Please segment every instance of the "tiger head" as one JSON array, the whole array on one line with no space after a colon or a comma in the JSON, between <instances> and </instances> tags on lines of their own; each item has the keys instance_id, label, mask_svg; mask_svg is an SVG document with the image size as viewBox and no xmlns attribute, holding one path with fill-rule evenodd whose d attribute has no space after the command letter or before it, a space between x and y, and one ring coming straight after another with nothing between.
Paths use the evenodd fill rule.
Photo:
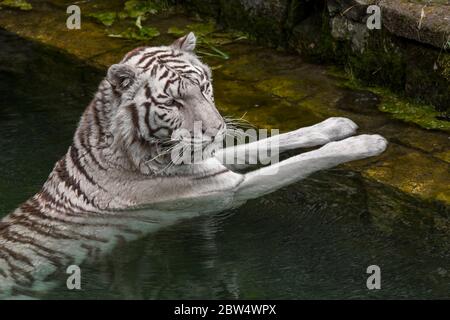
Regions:
<instances>
[{"instance_id":1,"label":"tiger head","mask_svg":"<svg viewBox=\"0 0 450 320\"><path fill-rule=\"evenodd\" d=\"M196 44L196 37L192 32L168 46L156 47L141 47L127 53L120 63L112 65L107 72L106 82L110 85L110 107L113 112L110 122L110 129L116 144L121 148L126 150L128 156L137 168L146 173L159 170L173 160L167 152L167 147L182 141L186 142L186 134L191 138L188 143L199 145L203 148L224 137L226 128L224 120L216 108L213 95L211 70L208 66L201 62L194 52ZM184 135L177 134L182 131Z\"/></svg>"}]
</instances>

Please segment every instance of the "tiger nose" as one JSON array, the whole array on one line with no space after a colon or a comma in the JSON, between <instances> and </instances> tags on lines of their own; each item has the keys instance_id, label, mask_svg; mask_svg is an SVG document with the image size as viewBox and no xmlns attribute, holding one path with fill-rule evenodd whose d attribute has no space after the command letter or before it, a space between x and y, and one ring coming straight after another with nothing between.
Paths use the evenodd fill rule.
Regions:
<instances>
[{"instance_id":1,"label":"tiger nose","mask_svg":"<svg viewBox=\"0 0 450 320\"><path fill-rule=\"evenodd\" d=\"M223 126L223 124L221 123L219 123L214 126L202 126L202 134L211 137L213 141L214 139L218 133L219 133Z\"/></svg>"}]
</instances>

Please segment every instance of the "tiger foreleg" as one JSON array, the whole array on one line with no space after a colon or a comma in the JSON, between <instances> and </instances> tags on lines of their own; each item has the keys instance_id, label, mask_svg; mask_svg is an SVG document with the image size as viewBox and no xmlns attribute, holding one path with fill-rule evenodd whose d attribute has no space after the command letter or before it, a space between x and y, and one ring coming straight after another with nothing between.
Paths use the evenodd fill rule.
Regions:
<instances>
[{"instance_id":1,"label":"tiger foreleg","mask_svg":"<svg viewBox=\"0 0 450 320\"><path fill-rule=\"evenodd\" d=\"M241 183L236 187L235 201L240 201L259 197L277 190L278 189L298 181L317 171L331 168L340 164L381 154L387 148L387 141L382 137L378 135L361 135L338 141L329 143L319 149L294 156L278 163L247 173Z\"/></svg>"},{"instance_id":2,"label":"tiger foreleg","mask_svg":"<svg viewBox=\"0 0 450 320\"><path fill-rule=\"evenodd\" d=\"M223 149L217 151L215 157L231 170L237 170L245 168L253 164L266 164L274 156L274 152L283 152L294 149L312 147L326 144L330 142L343 139L355 134L358 127L354 122L349 119L340 117L333 117L312 126L301 128L296 130L253 142ZM269 152L258 152L269 147Z\"/></svg>"}]
</instances>

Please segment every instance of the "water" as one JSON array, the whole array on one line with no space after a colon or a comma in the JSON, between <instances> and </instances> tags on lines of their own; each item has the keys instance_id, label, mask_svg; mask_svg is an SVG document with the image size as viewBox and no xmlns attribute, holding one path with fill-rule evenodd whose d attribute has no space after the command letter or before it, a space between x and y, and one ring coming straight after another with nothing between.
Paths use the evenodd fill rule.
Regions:
<instances>
[{"instance_id":1,"label":"water","mask_svg":"<svg viewBox=\"0 0 450 320\"><path fill-rule=\"evenodd\" d=\"M382 212L385 216L419 215L423 213L446 216L446 209L420 201L364 179L357 173L340 168L316 174L301 182L260 199L255 200L236 210L212 216L196 218L177 224L137 241L118 247L110 256L95 264L82 266L82 291L69 291L61 285L44 298L128 298L163 299L176 298L199 299L226 298L279 298L295 299L328 298L450 298L450 277L448 244L437 242L436 231L421 233L412 228L400 233L392 232L393 226L380 224L376 214ZM39 189L59 157L63 155L69 145L78 120L102 76L102 72L96 71L51 50L17 38L5 32L0 32L0 159L0 216L7 214ZM380 266L382 271L382 290L369 291L366 287L366 267L374 264ZM218 88L227 89L226 82L233 79L234 74L223 74L216 79ZM272 100L276 101L279 97L267 97L252 103L259 107ZM274 125L283 121L269 114L265 122ZM217 97L227 109L226 95ZM318 120L311 116L306 121L313 122Z\"/></svg>"}]
</instances>

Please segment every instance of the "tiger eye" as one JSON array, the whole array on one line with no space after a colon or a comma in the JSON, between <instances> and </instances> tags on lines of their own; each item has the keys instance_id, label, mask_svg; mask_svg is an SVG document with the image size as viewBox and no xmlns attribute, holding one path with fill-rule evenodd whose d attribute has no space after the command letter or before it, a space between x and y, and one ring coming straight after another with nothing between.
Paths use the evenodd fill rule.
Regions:
<instances>
[{"instance_id":1,"label":"tiger eye","mask_svg":"<svg viewBox=\"0 0 450 320\"><path fill-rule=\"evenodd\" d=\"M174 106L175 102L175 99L171 99L166 102L165 103L166 106Z\"/></svg>"}]
</instances>

